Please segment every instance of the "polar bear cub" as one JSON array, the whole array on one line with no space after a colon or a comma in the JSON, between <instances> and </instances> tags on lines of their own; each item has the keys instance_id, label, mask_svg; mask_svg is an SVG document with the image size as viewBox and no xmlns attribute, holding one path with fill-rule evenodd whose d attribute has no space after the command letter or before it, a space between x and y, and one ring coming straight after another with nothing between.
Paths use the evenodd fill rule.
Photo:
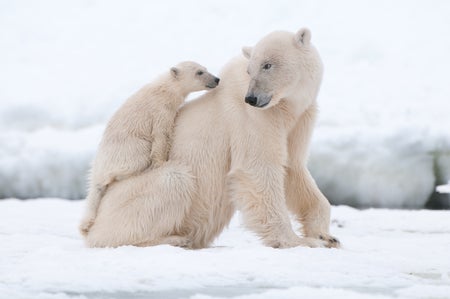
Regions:
<instances>
[{"instance_id":1,"label":"polar bear cub","mask_svg":"<svg viewBox=\"0 0 450 299\"><path fill-rule=\"evenodd\" d=\"M101 199L110 184L140 173L147 169L153 169L159 167L167 158L171 141L173 127L178 108L184 101L190 92L205 90L215 88L221 80L208 72L205 67L190 61L185 61L171 68L170 71L143 87L128 99L111 118L106 128L91 168L89 189L86 201L86 211L79 228L82 235L87 235L95 220Z\"/></svg>"}]
</instances>

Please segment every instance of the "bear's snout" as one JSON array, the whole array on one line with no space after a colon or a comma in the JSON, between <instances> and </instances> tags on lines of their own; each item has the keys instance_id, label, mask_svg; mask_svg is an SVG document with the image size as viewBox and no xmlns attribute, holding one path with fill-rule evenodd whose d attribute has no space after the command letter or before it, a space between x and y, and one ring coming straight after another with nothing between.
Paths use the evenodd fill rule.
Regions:
<instances>
[{"instance_id":1,"label":"bear's snout","mask_svg":"<svg viewBox=\"0 0 450 299\"><path fill-rule=\"evenodd\" d=\"M252 106L256 106L257 102L257 97L253 95L249 95L245 97L245 102Z\"/></svg>"},{"instance_id":2,"label":"bear's snout","mask_svg":"<svg viewBox=\"0 0 450 299\"><path fill-rule=\"evenodd\" d=\"M267 106L270 102L272 97L268 95L263 94L257 95L250 93L245 97L245 102L254 107L261 108L263 108Z\"/></svg>"},{"instance_id":3,"label":"bear's snout","mask_svg":"<svg viewBox=\"0 0 450 299\"><path fill-rule=\"evenodd\" d=\"M213 88L217 87L220 81L220 79L216 77L212 77L215 78L211 80L209 84L206 85L207 88Z\"/></svg>"}]
</instances>

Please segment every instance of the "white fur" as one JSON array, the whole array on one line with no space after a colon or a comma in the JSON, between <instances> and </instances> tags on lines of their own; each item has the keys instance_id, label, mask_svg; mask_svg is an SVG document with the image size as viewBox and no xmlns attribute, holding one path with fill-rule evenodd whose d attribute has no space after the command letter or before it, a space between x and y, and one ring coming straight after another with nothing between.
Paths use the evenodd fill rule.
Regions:
<instances>
[{"instance_id":1,"label":"white fur","mask_svg":"<svg viewBox=\"0 0 450 299\"><path fill-rule=\"evenodd\" d=\"M265 37L253 49L247 48L248 60L242 57L234 59L225 67L221 75L222 83L218 88L185 105L177 118L173 141L168 163L159 168L117 183L106 194L99 210L99 216L86 238L87 246L100 247L108 246L169 244L193 248L202 248L211 244L229 222L236 208L242 211L246 226L260 236L264 244L274 247L321 246L336 247L339 243L329 235L330 207L327 200L318 189L306 167L308 147L317 111L316 99L322 78L322 63L316 50L309 42L306 29L301 29L300 33L274 32ZM266 100L271 99L264 108L253 107L243 102L248 93L256 93ZM293 231L288 215L288 210L292 211L303 225L304 237L300 237ZM269 62L273 66L266 71L260 67Z\"/></svg>"},{"instance_id":2,"label":"white fur","mask_svg":"<svg viewBox=\"0 0 450 299\"><path fill-rule=\"evenodd\" d=\"M157 168L166 161L170 145L175 117L178 109L190 92L214 88L217 84L216 77L208 73L204 67L194 62L187 61L178 64L153 82L146 85L126 101L110 120L104 133L91 169L90 185L86 201L87 205L85 215L80 224L80 232L85 236L95 220L100 202L102 197L113 183L141 173L145 170Z\"/></svg>"}]
</instances>

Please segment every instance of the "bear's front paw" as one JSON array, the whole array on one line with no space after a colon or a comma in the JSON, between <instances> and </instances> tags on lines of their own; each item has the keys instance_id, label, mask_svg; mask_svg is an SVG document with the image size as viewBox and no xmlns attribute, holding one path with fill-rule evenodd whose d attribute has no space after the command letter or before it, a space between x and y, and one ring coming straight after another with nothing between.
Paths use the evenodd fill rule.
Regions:
<instances>
[{"instance_id":1,"label":"bear's front paw","mask_svg":"<svg viewBox=\"0 0 450 299\"><path fill-rule=\"evenodd\" d=\"M336 238L330 235L326 234L322 234L320 235L319 235L318 239L323 241L326 243L326 247L329 248L340 248L341 246L340 241Z\"/></svg>"},{"instance_id":2,"label":"bear's front paw","mask_svg":"<svg viewBox=\"0 0 450 299\"><path fill-rule=\"evenodd\" d=\"M296 238L280 240L276 240L269 242L266 241L266 244L274 248L283 248L300 247L319 248L323 248L328 247L326 241L315 238L307 238L309 237L302 238L296 237Z\"/></svg>"},{"instance_id":3,"label":"bear's front paw","mask_svg":"<svg viewBox=\"0 0 450 299\"><path fill-rule=\"evenodd\" d=\"M327 242L323 240L311 238L307 238L301 238L301 242L300 246L314 248L323 248L328 247L327 244Z\"/></svg>"}]
</instances>

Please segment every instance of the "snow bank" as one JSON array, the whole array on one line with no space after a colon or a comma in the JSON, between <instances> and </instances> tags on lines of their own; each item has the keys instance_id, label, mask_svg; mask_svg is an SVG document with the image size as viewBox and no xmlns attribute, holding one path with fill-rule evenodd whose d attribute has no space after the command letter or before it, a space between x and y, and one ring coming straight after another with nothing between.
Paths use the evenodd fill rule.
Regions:
<instances>
[{"instance_id":1,"label":"snow bank","mask_svg":"<svg viewBox=\"0 0 450 299\"><path fill-rule=\"evenodd\" d=\"M435 190L435 183L447 178L450 170L449 156L450 150L450 134L446 133L438 134L432 134L425 129L412 129L406 128L391 132L386 128L335 128L319 127L314 136L310 160L310 168L321 189L335 204L347 204L355 206L364 207L417 208L424 207L426 203Z\"/></svg>"},{"instance_id":2,"label":"snow bank","mask_svg":"<svg viewBox=\"0 0 450 299\"><path fill-rule=\"evenodd\" d=\"M450 1L378 1L369 3L353 0L338 1L300 1L280 0L275 3L269 0L254 1L166 1L159 3L141 0L126 3L119 1L81 1L70 4L48 0L44 1L14 1L0 4L0 27L9 29L0 31L0 55L0 198L51 196L74 198L85 197L85 175L107 119L128 96L158 74L180 60L197 60L215 73L245 45L252 45L262 36L275 29L296 30L302 26L310 27L325 64L325 75L319 99L321 113L311 150L311 169L320 186L333 202L364 206L407 207L412 208L423 207L434 191L436 185L450 180L450 134L448 70L450 66L450 40L442 37L450 36Z\"/></svg>"},{"instance_id":3,"label":"snow bank","mask_svg":"<svg viewBox=\"0 0 450 299\"><path fill-rule=\"evenodd\" d=\"M442 193L450 193L450 180L447 185L443 185L437 186L437 192Z\"/></svg>"},{"instance_id":4,"label":"snow bank","mask_svg":"<svg viewBox=\"0 0 450 299\"><path fill-rule=\"evenodd\" d=\"M16 130L10 130L0 134L0 178L1 185L0 190L0 197L33 198L48 196L71 198L84 198L87 184L87 175L89 166L101 137L103 126L94 126L77 130L65 130L46 127L31 132Z\"/></svg>"},{"instance_id":5,"label":"snow bank","mask_svg":"<svg viewBox=\"0 0 450 299\"><path fill-rule=\"evenodd\" d=\"M426 211L370 210L360 211L346 207L333 207L331 232L339 238L345 247L341 249L320 249L296 248L280 250L264 247L254 235L243 229L238 215L211 248L193 251L167 246L140 248L127 246L114 249L86 249L76 229L82 212L83 202L52 199L27 200L0 200L0 299L19 298L50 298L55 299L84 298L238 298L242 299L269 298L447 298L450 291L450 262L448 258L450 217L449 211Z\"/></svg>"},{"instance_id":6,"label":"snow bank","mask_svg":"<svg viewBox=\"0 0 450 299\"><path fill-rule=\"evenodd\" d=\"M438 173L450 172L450 163L438 164L439 159L445 162L444 141L449 139L408 132L395 132L387 135L383 130L344 128L318 127L314 136L309 163L311 171L325 195L335 204L345 204L362 207L422 208L434 191ZM33 131L8 131L0 135L0 172L0 197L33 198L49 196L76 199L85 197L88 169L105 126L99 125L73 130L46 127ZM428 142L422 142L425 137Z\"/></svg>"}]
</instances>

